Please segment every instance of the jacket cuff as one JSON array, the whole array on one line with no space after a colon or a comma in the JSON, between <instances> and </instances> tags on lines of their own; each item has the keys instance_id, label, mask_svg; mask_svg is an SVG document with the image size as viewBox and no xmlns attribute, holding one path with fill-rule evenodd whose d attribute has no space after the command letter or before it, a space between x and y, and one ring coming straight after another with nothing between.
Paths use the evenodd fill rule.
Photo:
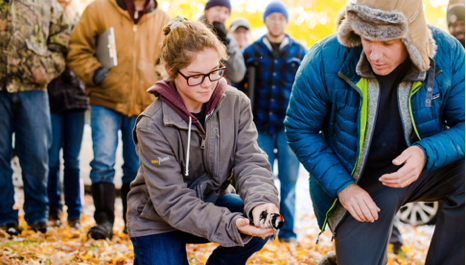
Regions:
<instances>
[{"instance_id":1,"label":"jacket cuff","mask_svg":"<svg viewBox=\"0 0 466 265\"><path fill-rule=\"evenodd\" d=\"M240 232L236 227L236 221L240 218L244 218L244 217L240 215L236 215L232 220L231 223L232 221L231 225L235 227L234 232L232 233L234 233L233 237L235 242L238 243L239 246L243 247L247 244L249 243L252 238L252 236L247 235L240 233Z\"/></svg>"},{"instance_id":2,"label":"jacket cuff","mask_svg":"<svg viewBox=\"0 0 466 265\"><path fill-rule=\"evenodd\" d=\"M344 189L351 184L354 184L355 183L354 179L353 181L349 181L344 184L338 189L334 195L334 197L338 198L338 194Z\"/></svg>"}]
</instances>

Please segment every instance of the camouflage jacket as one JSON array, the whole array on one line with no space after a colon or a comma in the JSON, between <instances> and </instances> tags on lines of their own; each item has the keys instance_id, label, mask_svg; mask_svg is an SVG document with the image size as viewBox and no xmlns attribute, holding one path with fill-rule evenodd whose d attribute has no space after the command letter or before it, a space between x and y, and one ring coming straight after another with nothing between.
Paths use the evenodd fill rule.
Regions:
<instances>
[{"instance_id":1,"label":"camouflage jacket","mask_svg":"<svg viewBox=\"0 0 466 265\"><path fill-rule=\"evenodd\" d=\"M41 90L46 90L46 85L64 71L66 54L69 40L70 30L63 13L63 10L56 0L0 0L0 90L4 89L11 93L24 91Z\"/></svg>"}]
</instances>

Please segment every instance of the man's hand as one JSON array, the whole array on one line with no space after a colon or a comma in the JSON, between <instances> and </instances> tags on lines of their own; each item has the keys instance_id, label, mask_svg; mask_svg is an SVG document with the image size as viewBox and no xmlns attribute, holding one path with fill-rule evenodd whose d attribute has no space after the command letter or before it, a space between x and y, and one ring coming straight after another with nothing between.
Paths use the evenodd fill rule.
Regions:
<instances>
[{"instance_id":1,"label":"man's hand","mask_svg":"<svg viewBox=\"0 0 466 265\"><path fill-rule=\"evenodd\" d=\"M40 85L44 85L50 83L52 80L52 76L45 71L44 67L38 67L34 69L32 73L32 82Z\"/></svg>"},{"instance_id":2,"label":"man's hand","mask_svg":"<svg viewBox=\"0 0 466 265\"><path fill-rule=\"evenodd\" d=\"M375 222L378 218L378 213L380 210L367 192L356 184L350 184L338 194L339 199L344 208L349 211L352 216L359 222Z\"/></svg>"},{"instance_id":3,"label":"man's hand","mask_svg":"<svg viewBox=\"0 0 466 265\"><path fill-rule=\"evenodd\" d=\"M260 227L260 216L263 211L267 211L267 217L264 223L265 228L270 228L270 214L275 213L279 214L279 210L274 204L270 203L265 203L267 204L262 204L255 206L253 210L252 209L252 213L254 224L254 226L259 228Z\"/></svg>"},{"instance_id":4,"label":"man's hand","mask_svg":"<svg viewBox=\"0 0 466 265\"><path fill-rule=\"evenodd\" d=\"M260 228L250 225L250 221L246 218L240 218L236 220L236 226L240 233L256 237L262 237L264 238L273 235L273 231L272 228Z\"/></svg>"},{"instance_id":5,"label":"man's hand","mask_svg":"<svg viewBox=\"0 0 466 265\"><path fill-rule=\"evenodd\" d=\"M404 164L400 169L395 172L390 174L386 174L382 175L379 179L383 185L394 188L402 188L407 186L416 181L424 168L425 156L423 151L420 147L416 146L411 146L404 151L397 157L392 161L394 165L398 166Z\"/></svg>"}]
</instances>

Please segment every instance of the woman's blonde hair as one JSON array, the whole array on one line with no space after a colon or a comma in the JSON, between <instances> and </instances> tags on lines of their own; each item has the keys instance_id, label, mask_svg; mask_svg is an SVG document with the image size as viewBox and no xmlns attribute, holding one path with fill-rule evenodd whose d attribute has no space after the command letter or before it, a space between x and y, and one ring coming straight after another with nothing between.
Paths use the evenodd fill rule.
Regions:
<instances>
[{"instance_id":1,"label":"woman's blonde hair","mask_svg":"<svg viewBox=\"0 0 466 265\"><path fill-rule=\"evenodd\" d=\"M189 66L194 59L196 53L208 48L212 48L216 50L221 61L225 61L228 57L226 52L226 48L213 32L204 23L195 21L190 21L177 15L169 24L163 28L164 37L162 43L161 49L162 57L162 62L166 62L170 69L168 76L169 80L174 80L177 76L179 70Z\"/></svg>"}]
</instances>

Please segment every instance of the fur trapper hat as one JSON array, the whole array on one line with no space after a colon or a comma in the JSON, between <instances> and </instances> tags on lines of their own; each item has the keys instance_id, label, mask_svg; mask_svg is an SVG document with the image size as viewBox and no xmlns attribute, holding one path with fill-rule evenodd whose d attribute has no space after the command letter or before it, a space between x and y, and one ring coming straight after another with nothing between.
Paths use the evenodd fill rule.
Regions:
<instances>
[{"instance_id":1,"label":"fur trapper hat","mask_svg":"<svg viewBox=\"0 0 466 265\"><path fill-rule=\"evenodd\" d=\"M431 32L427 25L421 0L385 1L387 0L357 0L346 5L346 17L338 29L337 36L339 41L343 46L351 48L356 47L361 45L361 36L372 41L387 41L396 39L400 39L406 47L411 60L420 71L425 72L429 69L430 59L434 57L437 48Z\"/></svg>"}]
</instances>

